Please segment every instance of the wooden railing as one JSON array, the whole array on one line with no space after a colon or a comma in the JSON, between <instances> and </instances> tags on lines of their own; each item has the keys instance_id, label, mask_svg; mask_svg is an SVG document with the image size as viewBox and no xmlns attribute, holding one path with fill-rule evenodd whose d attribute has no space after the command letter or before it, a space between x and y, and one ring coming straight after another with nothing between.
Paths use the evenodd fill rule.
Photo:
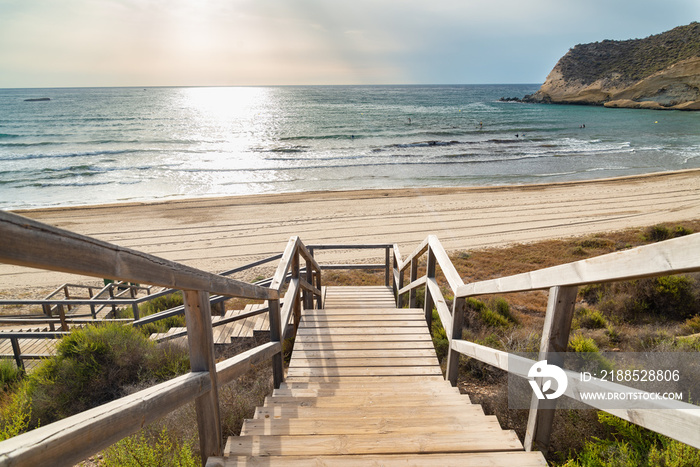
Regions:
<instances>
[{"instance_id":1,"label":"wooden railing","mask_svg":"<svg viewBox=\"0 0 700 467\"><path fill-rule=\"evenodd\" d=\"M453 385L457 382L459 353L525 378L528 370L536 361L467 341L462 339L462 323L467 298L471 296L543 290L549 290L549 298L541 340L539 360L543 360L555 352L565 352L567 348L578 287L583 285L700 271L700 233L688 236L558 266L496 279L464 284L436 237L430 236L403 261L396 245L394 248L395 259L394 282L398 305L402 305L402 295L409 293L409 306L415 306L415 292L420 287L425 287L425 304L426 320L430 320L434 306L449 338L446 377ZM611 409L593 401L582 401L589 405L700 449L700 407L683 402L648 400L648 409ZM531 402L524 445L527 450L535 448L547 451L556 404L551 400L539 400L533 394ZM615 383L596 380L585 382L579 381L575 374L567 372L570 383L565 395L571 396L583 392L641 392ZM450 312L435 278L436 265L440 266L454 297ZM418 279L418 259L427 252L426 274ZM405 271L410 271L410 284L403 286Z\"/></svg>"},{"instance_id":2,"label":"wooden railing","mask_svg":"<svg viewBox=\"0 0 700 467\"><path fill-rule=\"evenodd\" d=\"M300 307L300 289L305 292L304 302L311 302L311 296L320 297L321 270L301 241L295 237L289 242L270 287L256 286L56 228L13 214L0 212L0 262L102 278L107 278L182 290L190 355L191 373L134 394L4 441L0 445L0 465L72 465L138 430L147 424L191 401L195 401L202 459L222 453L222 440L218 401L218 387L229 382L259 362L272 359L275 387L282 382L281 338L290 316ZM271 341L215 365L210 302L210 294L268 301ZM279 302L286 275L290 268L292 277L285 299L284 309L280 310ZM300 257L306 260L306 279L298 277Z\"/></svg>"},{"instance_id":3,"label":"wooden railing","mask_svg":"<svg viewBox=\"0 0 700 467\"><path fill-rule=\"evenodd\" d=\"M195 400L202 457L220 455L222 450L217 391L218 387L229 382L258 362L272 360L275 388L283 380L281 346L282 338L292 332L303 308L320 306L322 268L314 258L313 249L381 248L385 250L385 263L358 267L385 270L386 284L393 286L399 307L403 305L403 296L408 293L408 306L415 307L417 288L425 288L425 317L429 321L435 308L447 333L449 344L446 378L453 384L457 382L459 354L465 355L526 378L522 370L536 362L463 340L462 325L467 296L549 289L550 293L540 349L541 357L552 351L566 349L578 285L624 280L694 271L700 271L700 234L690 236L564 265L492 280L464 284L437 238L429 235L404 261L397 245L318 245L307 248L296 236L290 239L268 287L252 285L55 228L11 214L0 212L0 262L98 277L104 277L183 290L190 353L191 373L0 443L0 465L73 464L102 449L190 401ZM214 364L210 295L267 300L271 341L218 364ZM696 447L700 447L700 413L695 406L680 402L659 402L651 407L662 407L667 410L614 410L598 407L622 418ZM526 450L536 446L546 450L554 410L543 410L540 401L533 396L525 442ZM631 390L616 383L577 383L572 390ZM452 310L448 307L436 277L439 267L453 295ZM424 276L418 278L419 262L426 255ZM353 265L335 265L330 268L357 268ZM409 283L404 286L405 272L409 272ZM283 307L279 302L284 291Z\"/></svg>"}]
</instances>

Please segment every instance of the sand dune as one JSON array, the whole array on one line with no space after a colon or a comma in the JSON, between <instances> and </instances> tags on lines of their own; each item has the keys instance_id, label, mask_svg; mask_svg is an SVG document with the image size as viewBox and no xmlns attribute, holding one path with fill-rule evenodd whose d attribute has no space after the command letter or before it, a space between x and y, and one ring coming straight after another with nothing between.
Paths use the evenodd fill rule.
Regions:
<instances>
[{"instance_id":1,"label":"sand dune","mask_svg":"<svg viewBox=\"0 0 700 467\"><path fill-rule=\"evenodd\" d=\"M372 190L337 192L319 192L198 199L178 201L17 211L22 215L59 227L214 272L226 270L282 251L291 235L298 235L306 244L341 243L398 243L405 256L428 234L436 234L447 250L463 250L577 235L700 218L700 170L682 171L593 181L483 188L417 188L397 190ZM0 290L6 295L17 296L13 292L38 293L66 282L83 282L88 279L0 264ZM354 258L366 261L380 252L355 253L339 252L319 253L319 260L346 262Z\"/></svg>"}]
</instances>

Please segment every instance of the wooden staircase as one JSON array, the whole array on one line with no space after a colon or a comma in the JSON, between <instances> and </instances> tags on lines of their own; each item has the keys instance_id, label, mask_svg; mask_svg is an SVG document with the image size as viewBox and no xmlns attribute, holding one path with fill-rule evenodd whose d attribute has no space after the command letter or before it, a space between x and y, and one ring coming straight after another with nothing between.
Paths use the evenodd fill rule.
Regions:
<instances>
[{"instance_id":1,"label":"wooden staircase","mask_svg":"<svg viewBox=\"0 0 700 467\"><path fill-rule=\"evenodd\" d=\"M360 466L364 465L401 466L498 466L547 466L540 452L525 452L515 433L501 429L495 416L486 416L479 405L471 404L469 398L444 380L421 309L396 309L390 287L327 287L324 309L303 311L286 380L256 411L253 419L245 421L240 436L229 438L223 458L209 458L206 466Z\"/></svg>"}]
</instances>

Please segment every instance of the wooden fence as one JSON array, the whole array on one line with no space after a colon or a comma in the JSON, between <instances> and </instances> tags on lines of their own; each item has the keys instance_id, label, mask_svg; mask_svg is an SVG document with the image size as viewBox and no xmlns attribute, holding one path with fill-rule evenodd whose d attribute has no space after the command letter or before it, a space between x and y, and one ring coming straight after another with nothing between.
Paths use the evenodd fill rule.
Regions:
<instances>
[{"instance_id":1,"label":"wooden fence","mask_svg":"<svg viewBox=\"0 0 700 467\"><path fill-rule=\"evenodd\" d=\"M231 381L259 362L272 359L275 387L279 386L283 378L281 337L291 315L300 310L300 296L309 302L313 296L320 297L321 281L320 267L298 238L291 238L270 287L249 284L56 228L13 214L0 212L0 262L82 275L154 285L183 291L191 369L190 373L129 396L15 437L0 443L0 465L71 465L105 448L190 401L195 401L202 459L222 453L222 439L218 403L218 387ZM271 341L215 365L210 302L210 294L268 301ZM282 310L278 304L287 273L291 269L291 279ZM306 278L299 277L300 260L305 260Z\"/></svg>"},{"instance_id":2,"label":"wooden fence","mask_svg":"<svg viewBox=\"0 0 700 467\"><path fill-rule=\"evenodd\" d=\"M454 385L457 380L459 354L463 354L507 371L526 377L520 369L530 367L535 361L462 340L462 324L467 296L546 289L550 291L540 351L542 356L551 351L565 349L568 341L577 287L586 284L624 280L700 270L700 234L524 274L468 284L464 284L437 238L430 235L404 260L397 245L333 245L306 247L296 236L290 239L268 287L245 283L55 228L11 214L0 212L0 262L172 288L183 291L191 365L190 373L129 396L7 440L0 443L0 465L73 464L106 447L188 402L195 401L203 462L209 456L222 454L222 440L218 407L218 388L246 371L255 363L272 360L274 383L277 388L282 380L281 339L293 331L303 309L321 305L321 269L326 268L368 268L385 270L385 284L394 288L399 306L403 305L403 296L408 293L408 305L414 307L418 288L425 288L425 319L431 321L433 307L437 310L450 342L446 376ZM214 363L210 299L212 295L267 300L270 325L270 341L218 364ZM670 437L700 448L700 413L696 407L682 402L657 403L668 410L604 410ZM385 264L319 266L314 257L313 250L329 249L374 248L385 250ZM525 442L526 450L535 446L546 449L554 410L542 410L540 401L533 397ZM450 310L435 277L439 266L454 297ZM595 382L579 384L574 390L626 389L619 384ZM418 277L419 261L426 255L424 276ZM511 361L518 361L517 368L508 368ZM409 284L403 284L408 270Z\"/></svg>"},{"instance_id":3,"label":"wooden fence","mask_svg":"<svg viewBox=\"0 0 700 467\"><path fill-rule=\"evenodd\" d=\"M496 279L464 284L437 238L431 235L403 261L395 245L394 289L400 306L402 295L408 293L410 306L415 306L415 292L420 287L425 287L425 304L426 320L430 320L435 306L449 339L446 376L454 385L457 381L459 354L464 355L525 378L528 372L521 371L535 365L535 361L467 341L462 339L462 323L467 298L472 296L543 290L550 290L540 348L539 360L544 360L552 352L565 352L567 348L578 287L584 285L700 271L700 233L658 243L553 267ZM700 407L677 401L659 401L649 400L648 409L612 409L602 406L600 402L590 401L584 403L700 449ZM539 400L533 394L524 445L527 450L537 448L546 451L549 444L555 405L552 400ZM640 392L635 389L611 382L597 380L582 382L569 371L569 387L564 394L570 396L584 392ZM451 312L446 304L435 277L436 265L440 267L454 297ZM418 259L427 253L425 276L417 277ZM410 272L410 284L403 286L406 271Z\"/></svg>"}]
</instances>

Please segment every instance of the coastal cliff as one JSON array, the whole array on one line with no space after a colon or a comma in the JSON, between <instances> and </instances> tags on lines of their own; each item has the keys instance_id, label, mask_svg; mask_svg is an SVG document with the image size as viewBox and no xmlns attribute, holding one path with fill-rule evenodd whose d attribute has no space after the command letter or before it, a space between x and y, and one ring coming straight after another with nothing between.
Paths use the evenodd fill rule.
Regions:
<instances>
[{"instance_id":1,"label":"coastal cliff","mask_svg":"<svg viewBox=\"0 0 700 467\"><path fill-rule=\"evenodd\" d=\"M700 110L700 23L694 22L689 25L675 28L669 31L642 39L619 41L606 40L601 42L577 45L561 58L537 92L524 98L526 102L596 105L613 107L660 109Z\"/></svg>"}]
</instances>

